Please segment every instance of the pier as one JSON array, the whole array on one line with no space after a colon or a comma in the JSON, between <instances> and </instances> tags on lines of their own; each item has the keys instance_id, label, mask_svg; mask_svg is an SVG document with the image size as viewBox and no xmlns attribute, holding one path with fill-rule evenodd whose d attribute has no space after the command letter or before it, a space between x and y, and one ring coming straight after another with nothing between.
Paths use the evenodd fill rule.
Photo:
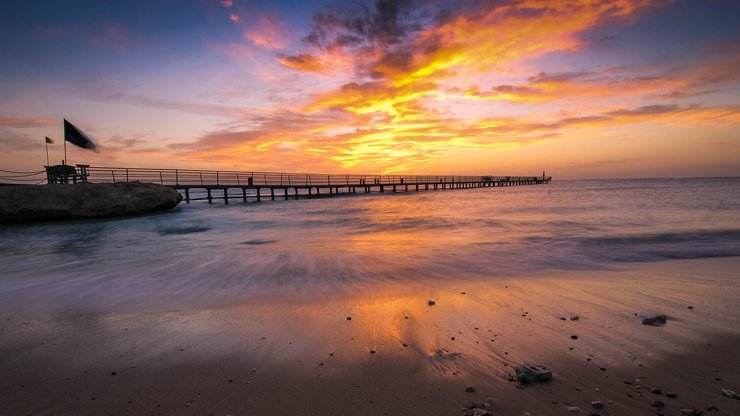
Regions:
<instances>
[{"instance_id":1,"label":"pier","mask_svg":"<svg viewBox=\"0 0 740 416\"><path fill-rule=\"evenodd\" d=\"M66 166L67 170L54 166L46 167L46 171L32 172L12 172L20 183L72 183L76 182L107 183L130 182L136 181L156 183L170 187L180 192L186 202L204 200L209 202L222 201L227 204L231 201L249 202L266 200L307 198L364 193L389 193L468 189L473 188L533 185L550 183L553 178L544 176L474 176L432 175L396 175L318 174L206 170L103 167L84 165Z\"/></svg>"},{"instance_id":2,"label":"pier","mask_svg":"<svg viewBox=\"0 0 740 416\"><path fill-rule=\"evenodd\" d=\"M92 182L127 182L131 181L152 182L171 187L182 193L186 202L205 200L212 204L216 199L227 204L235 199L243 202L282 199L293 199L375 192L382 193L412 192L510 186L533 185L550 183L552 177L518 176L455 176L409 175L356 175L223 171L166 169L87 167L87 181Z\"/></svg>"}]
</instances>

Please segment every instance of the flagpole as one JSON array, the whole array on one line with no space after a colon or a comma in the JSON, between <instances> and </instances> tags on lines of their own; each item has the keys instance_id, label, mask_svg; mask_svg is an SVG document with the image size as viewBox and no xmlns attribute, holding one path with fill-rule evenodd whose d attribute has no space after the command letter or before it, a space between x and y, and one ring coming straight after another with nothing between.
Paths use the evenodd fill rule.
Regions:
<instances>
[{"instance_id":1,"label":"flagpole","mask_svg":"<svg viewBox=\"0 0 740 416\"><path fill-rule=\"evenodd\" d=\"M46 138L45 139L46 152L47 160L47 166L50 166L49 156L48 147L48 142Z\"/></svg>"},{"instance_id":2,"label":"flagpole","mask_svg":"<svg viewBox=\"0 0 740 416\"><path fill-rule=\"evenodd\" d=\"M66 138L64 128L64 122L63 124L63 133L62 135L64 147L64 157L63 164L66 164L67 157L66 144Z\"/></svg>"}]
</instances>

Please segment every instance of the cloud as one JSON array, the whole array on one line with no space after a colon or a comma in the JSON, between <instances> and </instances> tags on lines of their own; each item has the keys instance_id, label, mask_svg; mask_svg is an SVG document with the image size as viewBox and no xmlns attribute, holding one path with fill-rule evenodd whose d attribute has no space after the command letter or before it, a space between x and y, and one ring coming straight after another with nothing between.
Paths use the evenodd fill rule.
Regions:
<instances>
[{"instance_id":1,"label":"cloud","mask_svg":"<svg viewBox=\"0 0 740 416\"><path fill-rule=\"evenodd\" d=\"M329 66L311 54L302 53L294 56L279 55L279 62L283 65L290 68L296 69L303 72L324 73L328 72L331 68Z\"/></svg>"},{"instance_id":2,"label":"cloud","mask_svg":"<svg viewBox=\"0 0 740 416\"><path fill-rule=\"evenodd\" d=\"M275 166L278 153L281 162L343 170L397 172L460 153L478 149L493 150L557 140L588 130L602 136L614 128L627 129L637 126L732 125L740 118L738 106L689 103L681 100L718 91L737 80L738 59L730 57L701 61L678 68L642 63L618 66L556 66L543 71L540 66L528 71L535 59L558 53L575 60L593 44L581 38L600 25L630 21L657 2L638 0L603 2L568 1L564 2L502 1L489 2L424 3L376 1L372 6L354 2L332 7L316 15L301 50L276 55L281 66L326 79L323 91L300 94L308 103L287 109L242 114L249 122L205 135L192 142L172 145L183 157L204 161L226 161L246 157L257 166Z\"/></svg>"},{"instance_id":3,"label":"cloud","mask_svg":"<svg viewBox=\"0 0 740 416\"><path fill-rule=\"evenodd\" d=\"M233 6L233 0L221 0L220 2L225 8L229 8Z\"/></svg>"},{"instance_id":4,"label":"cloud","mask_svg":"<svg viewBox=\"0 0 740 416\"><path fill-rule=\"evenodd\" d=\"M240 22L241 18L238 14L231 13L229 17L230 19L233 23L237 23Z\"/></svg>"},{"instance_id":5,"label":"cloud","mask_svg":"<svg viewBox=\"0 0 740 416\"><path fill-rule=\"evenodd\" d=\"M57 126L61 125L61 119L37 118L10 118L6 117L4 118L0 118L0 126L8 127L23 128L47 127L52 126Z\"/></svg>"},{"instance_id":6,"label":"cloud","mask_svg":"<svg viewBox=\"0 0 740 416\"><path fill-rule=\"evenodd\" d=\"M271 16L263 16L258 19L257 23L244 32L244 37L257 46L268 49L283 49L287 46L290 36L290 32L284 24L276 18Z\"/></svg>"}]
</instances>

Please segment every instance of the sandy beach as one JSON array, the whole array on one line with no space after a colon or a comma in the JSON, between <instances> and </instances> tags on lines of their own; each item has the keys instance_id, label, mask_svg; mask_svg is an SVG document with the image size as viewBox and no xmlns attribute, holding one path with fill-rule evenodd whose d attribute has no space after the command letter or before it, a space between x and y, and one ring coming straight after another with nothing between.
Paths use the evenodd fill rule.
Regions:
<instances>
[{"instance_id":1,"label":"sandy beach","mask_svg":"<svg viewBox=\"0 0 740 416\"><path fill-rule=\"evenodd\" d=\"M721 389L740 391L740 303L739 258L636 263L619 270L551 272L541 276L371 285L354 295L265 299L213 309L94 314L88 313L52 314L3 308L0 330L0 407L5 415L76 414L311 415L451 415L480 414L508 415L585 414L614 415L680 415L685 414L740 415L740 401L726 397ZM513 367L526 363L547 367L554 375L552 381L521 386L513 380ZM663 313L669 318L665 326L642 325L642 319Z\"/></svg>"}]
</instances>

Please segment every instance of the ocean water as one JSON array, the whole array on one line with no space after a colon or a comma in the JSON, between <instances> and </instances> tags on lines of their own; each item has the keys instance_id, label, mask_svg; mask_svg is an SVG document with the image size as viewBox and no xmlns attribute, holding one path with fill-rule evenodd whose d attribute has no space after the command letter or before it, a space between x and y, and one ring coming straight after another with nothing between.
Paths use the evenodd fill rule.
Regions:
<instances>
[{"instance_id":1,"label":"ocean water","mask_svg":"<svg viewBox=\"0 0 740 416\"><path fill-rule=\"evenodd\" d=\"M28 225L0 226L0 305L9 308L47 308L61 312L201 308L276 297L311 297L376 288L394 281L435 282L469 278L495 279L505 276L528 276L555 270L603 270L637 262L733 256L740 256L740 178L704 179L557 181L547 185L363 195L255 203L185 203L166 213L135 218Z\"/></svg>"}]
</instances>

